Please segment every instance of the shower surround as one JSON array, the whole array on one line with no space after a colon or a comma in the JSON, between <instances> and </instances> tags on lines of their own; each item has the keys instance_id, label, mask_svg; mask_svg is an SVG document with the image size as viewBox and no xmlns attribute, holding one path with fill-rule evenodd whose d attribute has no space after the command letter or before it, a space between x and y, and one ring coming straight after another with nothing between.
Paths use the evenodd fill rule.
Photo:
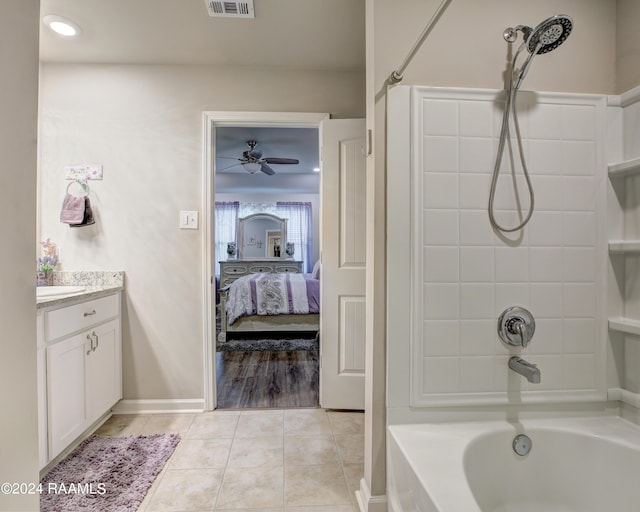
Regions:
<instances>
[{"instance_id":1,"label":"shower surround","mask_svg":"<svg viewBox=\"0 0 640 512\"><path fill-rule=\"evenodd\" d=\"M490 227L487 205L504 104L503 91L417 87L395 87L388 92L388 167L392 176L388 184L389 226L389 297L389 423L407 420L415 408L457 405L487 405L568 402L602 402L607 400L606 364L607 310L605 280L607 269L606 201L607 192L606 153L607 97L598 95L519 92L518 111L525 152L535 193L535 213L526 228L511 234L499 234ZM517 157L510 159L506 150L495 198L496 218L504 225L515 227L526 214L529 200ZM536 333L525 350L502 345L497 336L497 319L506 308L515 304L529 309L536 320ZM541 382L533 385L507 367L511 355L519 355L540 368Z\"/></svg>"}]
</instances>

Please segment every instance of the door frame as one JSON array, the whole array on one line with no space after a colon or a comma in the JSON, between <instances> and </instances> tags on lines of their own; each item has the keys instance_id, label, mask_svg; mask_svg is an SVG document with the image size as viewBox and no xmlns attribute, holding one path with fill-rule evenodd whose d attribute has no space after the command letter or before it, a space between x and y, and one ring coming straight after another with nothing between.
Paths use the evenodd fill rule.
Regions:
<instances>
[{"instance_id":1,"label":"door frame","mask_svg":"<svg viewBox=\"0 0 640 512\"><path fill-rule=\"evenodd\" d=\"M217 405L216 377L215 373L216 343L216 334L214 251L215 233L213 233L215 204L215 131L217 126L246 126L318 128L319 147L321 147L320 123L331 116L325 113L273 112L209 111L204 111L203 116L203 187L202 208L203 212L201 224L204 234L202 238L203 272L203 349L204 375L204 409L208 411L215 409Z\"/></svg>"}]
</instances>

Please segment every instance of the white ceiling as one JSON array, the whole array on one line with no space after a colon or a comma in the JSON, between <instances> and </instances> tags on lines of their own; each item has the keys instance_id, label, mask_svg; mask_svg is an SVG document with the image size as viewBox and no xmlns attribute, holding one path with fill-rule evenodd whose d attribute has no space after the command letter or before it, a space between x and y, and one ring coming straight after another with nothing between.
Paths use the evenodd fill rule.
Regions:
<instances>
[{"instance_id":1,"label":"white ceiling","mask_svg":"<svg viewBox=\"0 0 640 512\"><path fill-rule=\"evenodd\" d=\"M266 68L348 70L364 70L365 56L364 0L254 0L255 19L213 18L208 16L205 0L41 0L41 17L51 14L67 17L81 26L82 32L78 38L70 39L56 35L41 23L40 46L41 62L62 63L141 64L177 64L255 66ZM252 176L237 167L216 178L216 191L232 193L276 193L285 189L290 193L318 193L319 176L311 170L318 165L317 131L310 137L308 130L265 128L228 128L218 142L217 155L241 157L248 140L257 140L264 156L294 158L300 159L300 165L273 165L276 175L270 177L260 172Z\"/></svg>"},{"instance_id":2,"label":"white ceiling","mask_svg":"<svg viewBox=\"0 0 640 512\"><path fill-rule=\"evenodd\" d=\"M364 0L255 0L255 19L209 18L204 0L41 0L41 15L54 14L70 18L81 26L82 34L77 39L67 39L52 33L43 26L40 42L40 57L43 62L166 64L195 64L282 67L295 69L363 70L365 61Z\"/></svg>"}]
</instances>

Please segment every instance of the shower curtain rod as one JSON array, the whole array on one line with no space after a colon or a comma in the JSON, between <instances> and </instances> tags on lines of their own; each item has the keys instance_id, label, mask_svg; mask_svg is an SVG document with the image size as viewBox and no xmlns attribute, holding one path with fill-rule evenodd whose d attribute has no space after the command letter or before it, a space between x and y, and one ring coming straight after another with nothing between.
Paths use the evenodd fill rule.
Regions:
<instances>
[{"instance_id":1,"label":"shower curtain rod","mask_svg":"<svg viewBox=\"0 0 640 512\"><path fill-rule=\"evenodd\" d=\"M422 45L433 28L451 2L453 0L443 0L421 34L420 36L400 66L396 70L392 72L388 79L390 84L395 84L400 82L403 78L403 74L406 68Z\"/></svg>"}]
</instances>

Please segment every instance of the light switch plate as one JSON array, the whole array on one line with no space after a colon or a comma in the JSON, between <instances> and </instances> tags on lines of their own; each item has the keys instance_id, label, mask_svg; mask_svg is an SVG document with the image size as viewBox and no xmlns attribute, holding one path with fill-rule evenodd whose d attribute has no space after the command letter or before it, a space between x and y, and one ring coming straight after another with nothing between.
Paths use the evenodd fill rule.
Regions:
<instances>
[{"instance_id":1,"label":"light switch plate","mask_svg":"<svg viewBox=\"0 0 640 512\"><path fill-rule=\"evenodd\" d=\"M198 229L198 211L180 211L180 229Z\"/></svg>"}]
</instances>

